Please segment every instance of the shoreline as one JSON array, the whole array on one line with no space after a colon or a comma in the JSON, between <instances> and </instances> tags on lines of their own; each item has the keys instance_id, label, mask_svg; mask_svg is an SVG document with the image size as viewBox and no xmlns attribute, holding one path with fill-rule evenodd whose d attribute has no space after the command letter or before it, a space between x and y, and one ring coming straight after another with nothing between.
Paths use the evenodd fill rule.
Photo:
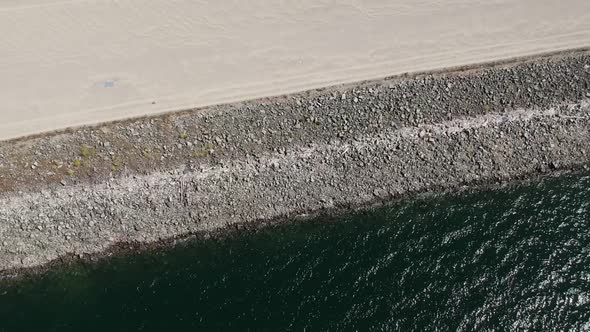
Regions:
<instances>
[{"instance_id":1,"label":"shoreline","mask_svg":"<svg viewBox=\"0 0 590 332\"><path fill-rule=\"evenodd\" d=\"M590 165L590 151L586 151L590 136L590 56L586 50L469 69L396 77L320 89L296 94L74 129L50 134L0 142L0 275L42 267L69 255L92 257L122 243L152 244L192 234L207 234L248 225L263 225L270 220L294 220L300 215L347 208L351 210L378 202L388 202L423 193L439 193L464 187L487 186L571 170L587 170Z\"/></svg>"},{"instance_id":2,"label":"shoreline","mask_svg":"<svg viewBox=\"0 0 590 332\"><path fill-rule=\"evenodd\" d=\"M394 208L409 203L407 202L432 199L441 196L450 196L477 195L481 193L514 189L533 185L555 179L582 176L590 176L590 168L581 168L577 169L563 170L542 174L538 173L525 175L520 178L494 184L486 183L475 183L451 189L437 189L416 193L409 193L403 196L384 201L379 199L358 206L336 207L319 210L310 213L292 217L280 216L274 219L254 221L228 226L211 231L205 231L180 235L176 237L163 239L153 242L118 242L102 251L88 254L78 254L68 253L53 260L38 266L10 269L0 271L0 287L12 287L25 280L33 280L45 274L81 265L94 266L105 264L112 258L127 258L145 253L171 250L176 246L189 245L196 241L222 241L246 234L270 230L275 227L286 227L304 224L337 223L343 218L352 214L361 213L367 213L374 209Z\"/></svg>"}]
</instances>

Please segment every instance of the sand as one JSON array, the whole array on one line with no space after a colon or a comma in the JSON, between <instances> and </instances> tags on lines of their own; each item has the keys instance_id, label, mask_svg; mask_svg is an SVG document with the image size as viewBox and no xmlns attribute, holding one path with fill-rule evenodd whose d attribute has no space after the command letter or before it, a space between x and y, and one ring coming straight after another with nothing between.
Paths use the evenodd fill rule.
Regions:
<instances>
[{"instance_id":1,"label":"sand","mask_svg":"<svg viewBox=\"0 0 590 332\"><path fill-rule=\"evenodd\" d=\"M236 1L104 0L49 1L44 0L1 0L0 5L0 92L0 140L63 128L265 96L277 95L336 84L399 74L528 55L544 52L590 46L590 0L558 0L344 0L338 1L316 0L283 1L263 0Z\"/></svg>"}]
</instances>

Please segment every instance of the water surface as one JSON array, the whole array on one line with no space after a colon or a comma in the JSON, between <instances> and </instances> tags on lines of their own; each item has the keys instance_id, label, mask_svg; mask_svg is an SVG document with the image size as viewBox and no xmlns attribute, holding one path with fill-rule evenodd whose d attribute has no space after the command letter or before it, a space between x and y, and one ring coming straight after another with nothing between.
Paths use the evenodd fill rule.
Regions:
<instances>
[{"instance_id":1,"label":"water surface","mask_svg":"<svg viewBox=\"0 0 590 332\"><path fill-rule=\"evenodd\" d=\"M303 331L516 330L590 330L590 176L574 176L548 180L522 187L471 194L454 195L418 200L349 216L337 222L327 220L269 229L228 239L186 244L167 251L130 257L119 257L94 266L78 265L66 270L50 272L41 279L22 282L16 287L0 287L0 331L175 331L196 330L276 331L285 330Z\"/></svg>"}]
</instances>

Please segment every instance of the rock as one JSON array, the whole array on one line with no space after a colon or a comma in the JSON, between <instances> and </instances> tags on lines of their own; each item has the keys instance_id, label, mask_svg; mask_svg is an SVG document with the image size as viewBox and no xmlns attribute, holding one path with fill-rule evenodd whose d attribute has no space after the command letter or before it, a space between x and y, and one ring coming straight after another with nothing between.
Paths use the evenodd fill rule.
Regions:
<instances>
[{"instance_id":1,"label":"rock","mask_svg":"<svg viewBox=\"0 0 590 332\"><path fill-rule=\"evenodd\" d=\"M24 241L23 247L36 248L31 259L44 260L43 251L64 255L63 237L76 230L68 246L96 251L108 245L104 234L121 234L121 239L152 239L214 228L225 223L261 220L283 214L312 212L320 206L317 197L338 197L338 203L353 208L359 204L433 190L454 189L459 184L471 185L476 178L485 183L508 180L533 170L564 168L584 162L581 150L590 140L587 130L587 107L560 108L563 101L575 104L588 92L590 80L584 71L574 80L567 80L581 67L579 60L570 65L562 60L555 60L559 65L508 65L508 69L476 71L467 75L378 81L374 90L363 87L343 93L328 89L276 99L267 99L260 105L254 101L236 106L216 106L214 113L206 110L108 125L109 130L85 129L57 136L64 149L52 157L53 141L41 138L32 145L42 153L37 159L44 173L51 170L64 175L66 170L57 171L41 160L61 160L67 167L79 154L80 144L112 141L117 156L103 161L103 155L115 156L114 151L98 151L96 158L83 159L86 164L76 169L77 176L59 181L64 188L52 184L48 195L39 195L44 185L27 164L15 163L14 152L18 147L9 142L1 146L0 188L14 179L19 182L31 181L31 189L10 197L27 209L10 208L0 199L0 220L7 220L8 234L18 234L9 242ZM51 210L50 222L68 221L58 227L60 239L54 243L43 234L30 241L27 237L35 229L36 213ZM529 113L532 104L537 112L553 107L565 117L542 116L514 121L509 116L517 108ZM506 121L493 121L460 130L468 119L494 118L494 113L487 113L480 105L492 105L496 111L505 110ZM134 163L134 157L146 148L160 146L166 155L155 154L153 159L166 161L154 167L155 162ZM178 128L191 129L191 142L176 139ZM112 179L103 181L115 160L120 160L121 177L114 170ZM218 151L214 156L187 147L195 146ZM47 233L55 229L49 225L43 226ZM519 135L528 132L526 143ZM538 91L527 92L536 83ZM153 123L152 130L144 124L148 121ZM125 136L130 130L136 137ZM97 184L102 190L92 190ZM323 203L334 203L326 198Z\"/></svg>"}]
</instances>

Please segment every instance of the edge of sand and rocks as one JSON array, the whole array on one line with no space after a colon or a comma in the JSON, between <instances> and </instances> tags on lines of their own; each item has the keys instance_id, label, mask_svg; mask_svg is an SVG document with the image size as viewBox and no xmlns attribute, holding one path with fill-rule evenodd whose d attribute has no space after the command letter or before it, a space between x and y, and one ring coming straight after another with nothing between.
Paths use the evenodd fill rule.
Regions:
<instances>
[{"instance_id":1,"label":"edge of sand and rocks","mask_svg":"<svg viewBox=\"0 0 590 332\"><path fill-rule=\"evenodd\" d=\"M465 186L487 186L562 172L588 169L590 157L587 145L590 140L590 55L587 49L569 52L479 66L364 82L282 96L75 129L0 143L0 269L3 275L18 275L23 269L40 270L49 263L69 255L94 256L134 242L136 248L172 243L189 235L229 233L228 229L252 228L310 215L333 213L416 195L456 190Z\"/></svg>"}]
</instances>

